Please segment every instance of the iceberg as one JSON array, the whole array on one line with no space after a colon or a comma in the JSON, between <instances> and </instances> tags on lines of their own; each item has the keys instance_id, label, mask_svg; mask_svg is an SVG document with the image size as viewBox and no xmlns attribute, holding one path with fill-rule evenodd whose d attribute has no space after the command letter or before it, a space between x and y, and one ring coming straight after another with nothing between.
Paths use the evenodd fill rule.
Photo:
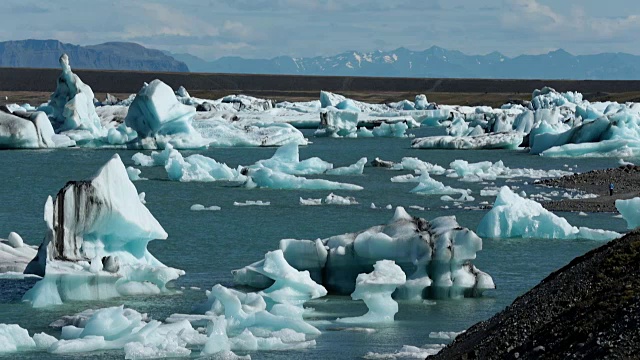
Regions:
<instances>
[{"instance_id":1,"label":"iceberg","mask_svg":"<svg viewBox=\"0 0 640 360\"><path fill-rule=\"evenodd\" d=\"M412 148L429 149L462 149L466 150L489 149L516 149L523 143L524 134L517 132L507 132L505 133L491 133L482 135L458 137L450 136L434 136L422 138L417 138L412 141Z\"/></svg>"},{"instance_id":2,"label":"iceberg","mask_svg":"<svg viewBox=\"0 0 640 360\"><path fill-rule=\"evenodd\" d=\"M432 164L428 162L426 162L414 157L403 157L400 163L391 165L391 170L409 170L419 174L426 173L437 175L443 175L446 171L444 168L436 164Z\"/></svg>"},{"instance_id":3,"label":"iceberg","mask_svg":"<svg viewBox=\"0 0 640 360\"><path fill-rule=\"evenodd\" d=\"M582 227L578 228L569 224L565 218L558 216L543 208L541 204L533 200L520 197L505 185L500 190L492 208L480 221L477 231L479 236L491 238L533 238L556 239L581 239L607 241L620 237L619 233L611 231L599 230Z\"/></svg>"},{"instance_id":4,"label":"iceberg","mask_svg":"<svg viewBox=\"0 0 640 360\"><path fill-rule=\"evenodd\" d=\"M130 180L133 181L148 180L148 179L140 177L141 172L142 171L133 167L130 166L126 168L127 173Z\"/></svg>"},{"instance_id":5,"label":"iceberg","mask_svg":"<svg viewBox=\"0 0 640 360\"><path fill-rule=\"evenodd\" d=\"M456 160L450 163L450 170L447 171L447 176L460 178L461 181L470 182L477 182L491 180L498 178L511 178L522 177L536 179L552 177L558 177L572 175L572 172L554 169L546 171L546 170L510 168L505 166L501 160L494 163L488 161L484 161L476 163L470 163L464 160Z\"/></svg>"},{"instance_id":6,"label":"iceberg","mask_svg":"<svg viewBox=\"0 0 640 360\"><path fill-rule=\"evenodd\" d=\"M190 207L190 210L195 211L218 211L222 209L218 206L212 206L206 207L203 205L199 204L195 204Z\"/></svg>"},{"instance_id":7,"label":"iceberg","mask_svg":"<svg viewBox=\"0 0 640 360\"><path fill-rule=\"evenodd\" d=\"M419 184L410 192L423 195L443 195L460 194L466 197L470 195L470 190L453 188L442 183L430 177L428 172L424 172L418 179ZM399 178L393 178L392 181L398 182Z\"/></svg>"},{"instance_id":8,"label":"iceberg","mask_svg":"<svg viewBox=\"0 0 640 360\"><path fill-rule=\"evenodd\" d=\"M353 138L357 137L358 123L358 112L351 109L347 110L344 110L333 107L329 107L320 112L320 126L313 135L317 137L348 137Z\"/></svg>"},{"instance_id":9,"label":"iceberg","mask_svg":"<svg viewBox=\"0 0 640 360\"><path fill-rule=\"evenodd\" d=\"M615 205L617 209L627 223L628 229L634 229L640 226L640 196L635 198L626 200L616 200Z\"/></svg>"},{"instance_id":10,"label":"iceberg","mask_svg":"<svg viewBox=\"0 0 640 360\"><path fill-rule=\"evenodd\" d=\"M201 148L209 145L196 130L192 127L191 122L195 114L195 108L181 103L177 99L171 87L157 79L143 86L129 107L127 115L124 122L127 126L136 131L141 147L149 147L164 146L168 143L177 148Z\"/></svg>"},{"instance_id":11,"label":"iceberg","mask_svg":"<svg viewBox=\"0 0 640 360\"><path fill-rule=\"evenodd\" d=\"M288 190L302 189L315 190L361 190L364 188L357 185L346 183L335 182L323 179L309 179L279 172L264 167L256 170L250 170L248 174L249 180L244 185L249 188L266 188Z\"/></svg>"},{"instance_id":12,"label":"iceberg","mask_svg":"<svg viewBox=\"0 0 640 360\"><path fill-rule=\"evenodd\" d=\"M252 169L268 168L281 173L293 175L307 175L322 174L333 168L333 164L327 162L317 157L307 159L300 161L298 144L294 143L289 143L278 148L273 156L269 159L257 161L254 165L249 166L249 169L254 170Z\"/></svg>"},{"instance_id":13,"label":"iceberg","mask_svg":"<svg viewBox=\"0 0 640 360\"><path fill-rule=\"evenodd\" d=\"M351 165L345 167L341 167L327 170L326 173L328 175L362 175L363 173L364 167L368 161L366 157L363 157L355 163Z\"/></svg>"},{"instance_id":14,"label":"iceberg","mask_svg":"<svg viewBox=\"0 0 640 360\"><path fill-rule=\"evenodd\" d=\"M0 238L0 273L22 273L25 269L30 261L37 255L37 247L32 246L25 244L19 234L11 232L6 240Z\"/></svg>"},{"instance_id":15,"label":"iceberg","mask_svg":"<svg viewBox=\"0 0 640 360\"><path fill-rule=\"evenodd\" d=\"M364 301L369 311L365 315L357 317L340 318L335 321L342 323L376 323L393 322L395 314L398 312L398 303L392 299L392 294L398 286L406 284L406 275L402 270L394 261L386 260L380 260L374 264L374 271L369 274L359 274L356 279L356 289L351 295L352 299Z\"/></svg>"},{"instance_id":16,"label":"iceberg","mask_svg":"<svg viewBox=\"0 0 640 360\"><path fill-rule=\"evenodd\" d=\"M430 222L424 219L410 216L402 207L397 207L392 219L386 224L372 227L363 231L335 236L320 240L303 240L285 239L280 241L279 248L283 253L286 261L297 270L308 270L312 279L317 283L323 285L329 292L337 294L351 294L356 288L356 280L359 274L373 272L375 263L381 260L392 260L408 275L406 283L398 288L394 294L395 298L416 300L424 298L456 298L481 296L484 291L495 288L492 278L487 274L477 269L471 262L482 247L482 239L471 230L461 227L453 216L436 218ZM259 272L266 260L262 260L233 272L235 284L267 289L273 283L272 279Z\"/></svg>"},{"instance_id":17,"label":"iceberg","mask_svg":"<svg viewBox=\"0 0 640 360\"><path fill-rule=\"evenodd\" d=\"M162 227L140 200L137 190L130 180L120 157L116 154L89 180L68 182L58 193L55 199L48 198L45 207L44 216L47 232L35 258L28 264L24 274L35 274L44 277L24 295L23 300L31 303L34 308L61 304L65 301L82 300L101 300L126 295L155 294L167 292L166 284L184 274L184 271L165 266L147 250L147 243L156 239L166 239L168 235Z\"/></svg>"},{"instance_id":18,"label":"iceberg","mask_svg":"<svg viewBox=\"0 0 640 360\"><path fill-rule=\"evenodd\" d=\"M0 324L0 355L20 352L40 350L46 350L51 343L56 340L52 337L44 333L35 334L32 338L27 330L15 324Z\"/></svg>"},{"instance_id":19,"label":"iceberg","mask_svg":"<svg viewBox=\"0 0 640 360\"><path fill-rule=\"evenodd\" d=\"M7 107L0 107L0 148L8 149L25 148L35 149L36 148L52 148L57 146L53 138L55 134L50 121L44 112L32 112L30 113L17 110L12 112Z\"/></svg>"},{"instance_id":20,"label":"iceberg","mask_svg":"<svg viewBox=\"0 0 640 360\"><path fill-rule=\"evenodd\" d=\"M246 201L241 203L242 202L234 202L233 205L236 206L269 206L270 204L270 202L264 202L260 200L255 201L249 200Z\"/></svg>"},{"instance_id":21,"label":"iceberg","mask_svg":"<svg viewBox=\"0 0 640 360\"><path fill-rule=\"evenodd\" d=\"M67 54L63 54L59 60L62 70L62 74L58 77L56 91L51 95L49 103L47 108L51 110L50 118L54 128L58 133L63 132L72 139L79 143L98 138L104 135L104 130L98 116L93 102L94 98L94 94L92 90L88 85L84 84L78 76L71 71Z\"/></svg>"}]
</instances>

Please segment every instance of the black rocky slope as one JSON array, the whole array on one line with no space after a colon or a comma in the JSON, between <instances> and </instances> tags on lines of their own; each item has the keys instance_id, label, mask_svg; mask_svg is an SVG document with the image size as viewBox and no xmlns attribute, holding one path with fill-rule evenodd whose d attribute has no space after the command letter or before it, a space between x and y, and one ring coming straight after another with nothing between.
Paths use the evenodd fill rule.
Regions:
<instances>
[{"instance_id":1,"label":"black rocky slope","mask_svg":"<svg viewBox=\"0 0 640 360\"><path fill-rule=\"evenodd\" d=\"M570 264L550 275L534 288L518 298L507 308L490 319L475 325L430 360L447 359L640 359L640 232L636 231L573 260Z\"/></svg>"}]
</instances>

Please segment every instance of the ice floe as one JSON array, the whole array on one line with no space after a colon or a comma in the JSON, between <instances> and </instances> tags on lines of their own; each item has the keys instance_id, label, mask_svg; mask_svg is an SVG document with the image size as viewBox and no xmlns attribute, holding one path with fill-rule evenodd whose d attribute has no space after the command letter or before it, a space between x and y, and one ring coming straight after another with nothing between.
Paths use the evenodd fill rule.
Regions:
<instances>
[{"instance_id":1,"label":"ice floe","mask_svg":"<svg viewBox=\"0 0 640 360\"><path fill-rule=\"evenodd\" d=\"M505 185L500 190L492 208L479 223L477 231L479 236L493 238L530 238L565 239L612 240L622 235L616 232L582 227L571 226L566 219L558 216L547 210L539 203L533 200L520 197Z\"/></svg>"},{"instance_id":2,"label":"ice floe","mask_svg":"<svg viewBox=\"0 0 640 360\"><path fill-rule=\"evenodd\" d=\"M615 205L617 209L627 223L628 229L634 229L640 225L640 196L635 198L626 200L616 200Z\"/></svg>"}]
</instances>

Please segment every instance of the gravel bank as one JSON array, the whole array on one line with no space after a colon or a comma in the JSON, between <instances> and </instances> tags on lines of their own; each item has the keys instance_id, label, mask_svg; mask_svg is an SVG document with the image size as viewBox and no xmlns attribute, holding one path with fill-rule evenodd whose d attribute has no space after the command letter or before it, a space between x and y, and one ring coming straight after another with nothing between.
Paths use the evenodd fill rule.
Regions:
<instances>
[{"instance_id":1,"label":"gravel bank","mask_svg":"<svg viewBox=\"0 0 640 360\"><path fill-rule=\"evenodd\" d=\"M598 170L552 179L547 179L536 182L536 184L553 187L558 187L568 189L576 189L598 195L598 198L584 199L572 199L544 202L542 204L545 208L552 211L617 212L615 205L615 200L620 199L627 199L640 196L640 166L630 165L624 165L617 168ZM613 196L609 196L608 186L610 182L614 183L615 187Z\"/></svg>"},{"instance_id":2,"label":"gravel bank","mask_svg":"<svg viewBox=\"0 0 640 360\"><path fill-rule=\"evenodd\" d=\"M504 310L488 320L474 325L451 344L429 360L446 359L636 359L640 351L640 233L635 231L622 238L615 240L576 259L563 268L553 273L534 288L518 298Z\"/></svg>"}]
</instances>

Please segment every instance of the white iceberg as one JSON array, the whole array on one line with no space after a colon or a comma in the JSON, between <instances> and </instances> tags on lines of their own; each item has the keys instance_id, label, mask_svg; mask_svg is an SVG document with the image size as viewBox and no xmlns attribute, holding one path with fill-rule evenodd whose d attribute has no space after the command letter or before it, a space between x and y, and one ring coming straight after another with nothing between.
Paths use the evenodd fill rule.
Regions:
<instances>
[{"instance_id":1,"label":"white iceberg","mask_svg":"<svg viewBox=\"0 0 640 360\"><path fill-rule=\"evenodd\" d=\"M355 163L351 165L345 167L341 167L327 170L326 173L328 175L362 175L363 173L364 167L368 161L366 157L363 157Z\"/></svg>"},{"instance_id":2,"label":"white iceberg","mask_svg":"<svg viewBox=\"0 0 640 360\"><path fill-rule=\"evenodd\" d=\"M423 219L410 216L399 206L389 224L376 226L356 233L351 233L314 241L286 239L281 241L279 247L288 263L296 269L309 271L312 279L334 294L349 294L355 290L358 274L371 272L375 263L380 260L393 260L407 275L407 282L396 291L395 297L415 300L429 297L440 298L455 298L481 296L484 290L496 288L491 277L476 268L470 263L482 247L482 239L470 230L460 227L454 217L439 217L430 222ZM234 280L237 284L261 288L271 286L272 280L260 273L259 269L263 266L264 260L255 263L233 272Z\"/></svg>"},{"instance_id":3,"label":"white iceberg","mask_svg":"<svg viewBox=\"0 0 640 360\"><path fill-rule=\"evenodd\" d=\"M524 137L524 133L514 132L508 132L504 133L493 133L474 136L455 137L453 136L436 136L414 139L411 146L414 148L427 149L462 149L466 150L489 149L516 149L521 145Z\"/></svg>"},{"instance_id":4,"label":"white iceberg","mask_svg":"<svg viewBox=\"0 0 640 360\"><path fill-rule=\"evenodd\" d=\"M427 172L427 173L435 175L443 175L447 170L437 164L433 164L426 162L414 157L404 157L399 164L393 164L391 167L392 170L409 170L419 174Z\"/></svg>"},{"instance_id":5,"label":"white iceberg","mask_svg":"<svg viewBox=\"0 0 640 360\"><path fill-rule=\"evenodd\" d=\"M249 188L265 188L289 190L297 189L320 190L362 190L363 188L357 185L346 183L335 182L323 179L310 179L275 171L269 168L260 168L256 170L250 170L248 174L250 179L244 185Z\"/></svg>"},{"instance_id":6,"label":"white iceberg","mask_svg":"<svg viewBox=\"0 0 640 360\"><path fill-rule=\"evenodd\" d=\"M150 147L154 148L158 145L163 146L169 142L174 148L199 148L209 145L196 130L192 127L191 122L195 114L195 108L178 102L172 88L157 79L143 86L129 107L127 115L124 121L126 125L136 131L142 147Z\"/></svg>"},{"instance_id":7,"label":"white iceberg","mask_svg":"<svg viewBox=\"0 0 640 360\"><path fill-rule=\"evenodd\" d=\"M104 130L98 116L93 102L94 98L94 94L92 90L88 85L84 84L78 76L71 71L67 54L64 54L60 57L59 62L62 68L62 72L57 81L57 86L55 92L50 96L49 107L51 110L50 118L57 133L63 132L72 139L80 143L100 137L104 135Z\"/></svg>"},{"instance_id":8,"label":"white iceberg","mask_svg":"<svg viewBox=\"0 0 640 360\"><path fill-rule=\"evenodd\" d=\"M44 112L33 112L29 113L20 111L8 112L4 111L4 109L0 109L0 149L33 148L52 148L57 146L54 140L55 135L51 123Z\"/></svg>"},{"instance_id":9,"label":"white iceberg","mask_svg":"<svg viewBox=\"0 0 640 360\"><path fill-rule=\"evenodd\" d=\"M369 274L359 274L356 280L355 290L351 295L352 299L357 300L363 300L369 310L365 315L357 317L340 318L335 321L345 323L376 323L393 322L395 314L398 312L398 303L392 299L392 293L400 286L406 284L406 276L402 269L392 261L388 260L380 260L374 264L374 271Z\"/></svg>"},{"instance_id":10,"label":"white iceberg","mask_svg":"<svg viewBox=\"0 0 640 360\"><path fill-rule=\"evenodd\" d=\"M207 207L203 205L199 204L195 204L190 207L190 210L195 211L218 211L222 209L218 206L211 206Z\"/></svg>"},{"instance_id":11,"label":"white iceberg","mask_svg":"<svg viewBox=\"0 0 640 360\"><path fill-rule=\"evenodd\" d=\"M620 199L615 201L615 206L622 216L627 223L628 229L634 229L640 226L640 197L636 197L636 198L625 200Z\"/></svg>"},{"instance_id":12,"label":"white iceberg","mask_svg":"<svg viewBox=\"0 0 640 360\"><path fill-rule=\"evenodd\" d=\"M333 164L327 162L317 157L314 157L300 161L299 150L298 144L294 143L289 143L278 148L275 153L270 159L260 160L248 168L253 169L268 168L278 172L293 175L307 175L322 174L333 168Z\"/></svg>"},{"instance_id":13,"label":"white iceberg","mask_svg":"<svg viewBox=\"0 0 640 360\"><path fill-rule=\"evenodd\" d=\"M582 227L578 228L569 224L566 219L558 216L543 208L541 204L533 200L520 197L505 185L500 190L492 209L483 217L478 226L477 232L481 237L498 238L530 238L565 239L612 240L622 235L612 231L599 230Z\"/></svg>"},{"instance_id":14,"label":"white iceberg","mask_svg":"<svg viewBox=\"0 0 640 360\"><path fill-rule=\"evenodd\" d=\"M436 180L430 177L428 172L424 172L418 179L418 185L410 192L425 195L444 195L459 194L466 197L470 195L470 191L466 189L459 189L444 185L443 183ZM399 178L394 178L397 183Z\"/></svg>"},{"instance_id":15,"label":"white iceberg","mask_svg":"<svg viewBox=\"0 0 640 360\"><path fill-rule=\"evenodd\" d=\"M69 182L57 195L55 199L48 198L45 207L45 221L48 231L37 255L25 269L25 273L45 277L24 295L23 300L30 302L35 308L60 304L64 301L75 300L101 300L123 295L144 294L156 294L167 291L166 284L184 274L184 271L165 266L148 252L147 245L149 241L168 238L166 232L140 200L137 190L129 178L122 162L116 153L90 180Z\"/></svg>"},{"instance_id":16,"label":"white iceberg","mask_svg":"<svg viewBox=\"0 0 640 360\"><path fill-rule=\"evenodd\" d=\"M11 232L6 240L0 238L0 273L22 273L25 269L30 261L37 255L37 247L25 244L19 234Z\"/></svg>"}]
</instances>

